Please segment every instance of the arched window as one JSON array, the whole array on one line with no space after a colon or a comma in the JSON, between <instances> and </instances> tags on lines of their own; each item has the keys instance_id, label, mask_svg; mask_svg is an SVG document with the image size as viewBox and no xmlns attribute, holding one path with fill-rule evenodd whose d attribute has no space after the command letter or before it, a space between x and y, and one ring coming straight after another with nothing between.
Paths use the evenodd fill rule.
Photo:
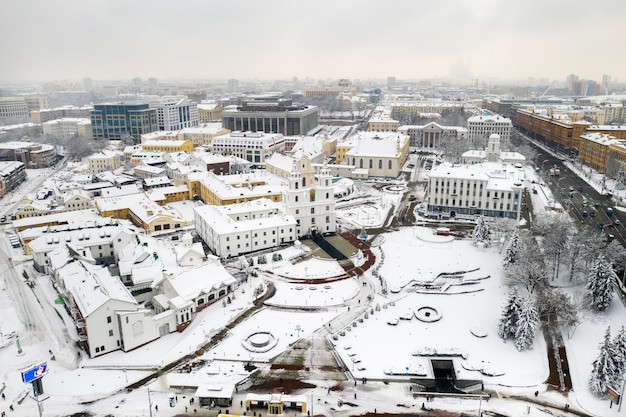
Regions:
<instances>
[{"instance_id":1,"label":"arched window","mask_svg":"<svg viewBox=\"0 0 626 417\"><path fill-rule=\"evenodd\" d=\"M388 163L388 169L391 170L392 168L392 160L389 160Z\"/></svg>"},{"instance_id":2,"label":"arched window","mask_svg":"<svg viewBox=\"0 0 626 417\"><path fill-rule=\"evenodd\" d=\"M363 159L360 159L360 164L359 168L363 168Z\"/></svg>"},{"instance_id":3,"label":"arched window","mask_svg":"<svg viewBox=\"0 0 626 417\"><path fill-rule=\"evenodd\" d=\"M373 161L371 158L369 161L369 169L372 169L373 167Z\"/></svg>"},{"instance_id":4,"label":"arched window","mask_svg":"<svg viewBox=\"0 0 626 417\"><path fill-rule=\"evenodd\" d=\"M378 168L381 169L382 169L382 164L383 166L382 159L379 159Z\"/></svg>"}]
</instances>

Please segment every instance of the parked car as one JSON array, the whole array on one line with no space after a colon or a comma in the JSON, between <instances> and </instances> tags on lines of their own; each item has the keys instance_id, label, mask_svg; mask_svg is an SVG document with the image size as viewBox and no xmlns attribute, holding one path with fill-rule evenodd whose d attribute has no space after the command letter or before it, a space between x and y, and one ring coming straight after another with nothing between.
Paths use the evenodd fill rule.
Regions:
<instances>
[{"instance_id":1,"label":"parked car","mask_svg":"<svg viewBox=\"0 0 626 417\"><path fill-rule=\"evenodd\" d=\"M584 218L588 217L588 213L585 209L583 212L582 210L582 217Z\"/></svg>"}]
</instances>

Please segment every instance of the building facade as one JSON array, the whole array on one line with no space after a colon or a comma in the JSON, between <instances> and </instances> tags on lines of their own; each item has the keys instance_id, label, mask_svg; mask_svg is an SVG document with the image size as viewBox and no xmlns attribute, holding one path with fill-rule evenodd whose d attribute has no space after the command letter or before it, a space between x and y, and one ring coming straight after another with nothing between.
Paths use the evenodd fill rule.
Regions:
<instances>
[{"instance_id":1,"label":"building facade","mask_svg":"<svg viewBox=\"0 0 626 417\"><path fill-rule=\"evenodd\" d=\"M275 101L253 100L244 101L241 106L230 106L222 110L222 121L223 127L231 131L246 131L272 133L279 133L285 135L305 135L314 128L318 126L318 108L313 106L293 104L290 99L280 99Z\"/></svg>"},{"instance_id":2,"label":"building facade","mask_svg":"<svg viewBox=\"0 0 626 417\"><path fill-rule=\"evenodd\" d=\"M285 139L282 133L270 133L243 131L235 131L224 135L214 137L209 146L212 153L226 155L232 155L247 160L252 163L257 163L262 164L267 157L275 152L282 152L285 148Z\"/></svg>"},{"instance_id":3,"label":"building facade","mask_svg":"<svg viewBox=\"0 0 626 417\"><path fill-rule=\"evenodd\" d=\"M217 256L224 257L231 257L254 251L267 249L292 242L296 239L296 221L294 217L286 214L283 205L264 198L254 201L226 206L219 206L205 205L194 208L194 213L196 233Z\"/></svg>"},{"instance_id":4,"label":"building facade","mask_svg":"<svg viewBox=\"0 0 626 417\"><path fill-rule=\"evenodd\" d=\"M330 170L325 164L316 177L314 169L307 158L302 158L295 163L288 179L288 187L283 193L283 200L286 213L294 217L296 221L296 233L298 238L302 236L313 236L319 233L336 233L335 197Z\"/></svg>"},{"instance_id":5,"label":"building facade","mask_svg":"<svg viewBox=\"0 0 626 417\"><path fill-rule=\"evenodd\" d=\"M91 112L91 120L94 140L120 140L126 137L130 136L138 143L142 134L153 132L159 129L157 114L157 109L151 108L149 104L145 103L115 103L111 104L96 104Z\"/></svg>"},{"instance_id":6,"label":"building facade","mask_svg":"<svg viewBox=\"0 0 626 417\"><path fill-rule=\"evenodd\" d=\"M72 118L63 118L44 122L42 125L44 135L51 135L60 138L66 139L74 136L78 136L90 140L93 138L93 132L90 119Z\"/></svg>"},{"instance_id":7,"label":"building facade","mask_svg":"<svg viewBox=\"0 0 626 417\"><path fill-rule=\"evenodd\" d=\"M484 146L491 135L496 133L500 138L502 147L508 149L510 141L511 133L513 126L510 119L497 115L479 115L468 118L467 122L468 138L470 142L470 146Z\"/></svg>"},{"instance_id":8,"label":"building facade","mask_svg":"<svg viewBox=\"0 0 626 417\"><path fill-rule=\"evenodd\" d=\"M198 125L198 107L197 103L191 101L184 97L164 97L150 102L150 107L157 110L157 114L158 130L165 131L180 130L189 127L194 127Z\"/></svg>"},{"instance_id":9,"label":"building facade","mask_svg":"<svg viewBox=\"0 0 626 417\"><path fill-rule=\"evenodd\" d=\"M12 97L0 97L0 120L5 119L14 119L19 120L28 118L29 114L29 109L27 104L24 98Z\"/></svg>"},{"instance_id":10,"label":"building facade","mask_svg":"<svg viewBox=\"0 0 626 417\"><path fill-rule=\"evenodd\" d=\"M448 139L456 141L460 141L467 142L468 134L467 128L455 126L444 126L435 122L431 122L424 125L407 125L399 127L397 131L410 137L410 146L415 148L440 149L443 141Z\"/></svg>"},{"instance_id":11,"label":"building facade","mask_svg":"<svg viewBox=\"0 0 626 417\"><path fill-rule=\"evenodd\" d=\"M523 185L521 177L523 170L497 163L495 164L485 163L467 166L451 166L447 164L442 164L432 170L429 176L428 203L428 215L432 218L444 219L482 215L489 217L497 217L519 219L520 214Z\"/></svg>"}]
</instances>

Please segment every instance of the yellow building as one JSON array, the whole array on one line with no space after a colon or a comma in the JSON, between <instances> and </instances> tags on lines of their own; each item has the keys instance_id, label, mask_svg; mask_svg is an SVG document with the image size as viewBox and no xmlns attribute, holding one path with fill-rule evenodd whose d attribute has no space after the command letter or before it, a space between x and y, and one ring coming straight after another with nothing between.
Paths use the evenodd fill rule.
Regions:
<instances>
[{"instance_id":1,"label":"yellow building","mask_svg":"<svg viewBox=\"0 0 626 417\"><path fill-rule=\"evenodd\" d=\"M194 146L192 142L184 140L148 140L142 144L142 148L144 151L161 152L172 153L179 152L183 152L192 153L194 150Z\"/></svg>"},{"instance_id":2,"label":"yellow building","mask_svg":"<svg viewBox=\"0 0 626 417\"><path fill-rule=\"evenodd\" d=\"M610 150L611 145L619 143L618 139L607 134L599 133L585 133L580 136L579 144L578 159L580 162L596 170L604 172L606 170L607 160ZM621 146L616 149L622 154Z\"/></svg>"},{"instance_id":3,"label":"yellow building","mask_svg":"<svg viewBox=\"0 0 626 417\"><path fill-rule=\"evenodd\" d=\"M543 139L549 142L553 142L558 144L566 149L574 149L578 148L580 137L591 123L582 121L578 122L570 122L557 119L541 114L534 113L532 110L521 109L516 112L516 127L523 132L537 138Z\"/></svg>"},{"instance_id":4,"label":"yellow building","mask_svg":"<svg viewBox=\"0 0 626 417\"><path fill-rule=\"evenodd\" d=\"M200 198L204 203L218 206L242 203L262 198L266 198L276 202L282 201L282 191L283 187L281 178L264 171L256 171L258 172L229 175L217 175L212 172L189 173L187 184L191 198Z\"/></svg>"},{"instance_id":5,"label":"yellow building","mask_svg":"<svg viewBox=\"0 0 626 417\"><path fill-rule=\"evenodd\" d=\"M198 120L200 123L215 122L221 121L222 108L219 104L215 103L201 103L197 105L198 115Z\"/></svg>"},{"instance_id":6,"label":"yellow building","mask_svg":"<svg viewBox=\"0 0 626 417\"><path fill-rule=\"evenodd\" d=\"M193 142L194 146L210 145L214 137L229 134L230 131L221 127L221 123L213 123L209 125L194 127L190 127L179 131L176 139Z\"/></svg>"}]
</instances>

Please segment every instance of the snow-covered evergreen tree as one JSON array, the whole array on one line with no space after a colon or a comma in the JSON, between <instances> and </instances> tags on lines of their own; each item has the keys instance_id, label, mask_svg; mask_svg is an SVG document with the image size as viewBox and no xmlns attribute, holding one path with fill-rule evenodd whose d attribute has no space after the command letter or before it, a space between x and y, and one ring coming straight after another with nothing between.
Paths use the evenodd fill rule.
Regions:
<instances>
[{"instance_id":1,"label":"snow-covered evergreen tree","mask_svg":"<svg viewBox=\"0 0 626 417\"><path fill-rule=\"evenodd\" d=\"M615 281L617 279L616 275L611 266L601 253L598 257L589 272L586 287L586 298L589 305L597 311L604 311L610 305Z\"/></svg>"},{"instance_id":2,"label":"snow-covered evergreen tree","mask_svg":"<svg viewBox=\"0 0 626 417\"><path fill-rule=\"evenodd\" d=\"M529 296L522 300L517 327L515 333L515 346L520 351L531 348L534 341L535 333L539 319L537 310L534 302L532 296Z\"/></svg>"},{"instance_id":3,"label":"snow-covered evergreen tree","mask_svg":"<svg viewBox=\"0 0 626 417\"><path fill-rule=\"evenodd\" d=\"M499 323L498 330L499 336L504 339L513 338L515 335L519 318L522 300L519 296L516 288L515 287L510 290L508 301L504 307L502 316Z\"/></svg>"},{"instance_id":4,"label":"snow-covered evergreen tree","mask_svg":"<svg viewBox=\"0 0 626 417\"><path fill-rule=\"evenodd\" d=\"M519 241L519 234L516 228L513 234L509 243L506 249L505 258L504 256L503 264L505 268L518 262L520 254Z\"/></svg>"},{"instance_id":5,"label":"snow-covered evergreen tree","mask_svg":"<svg viewBox=\"0 0 626 417\"><path fill-rule=\"evenodd\" d=\"M606 397L607 386L611 386L615 388L613 384L618 380L617 375L617 369L615 361L615 351L613 343L611 340L610 327L607 327L603 343L600 346L600 351L598 357L593 363L593 367L589 382L589 388L594 394L602 398Z\"/></svg>"},{"instance_id":6,"label":"snow-covered evergreen tree","mask_svg":"<svg viewBox=\"0 0 626 417\"><path fill-rule=\"evenodd\" d=\"M624 326L622 326L620 331L616 335L613 341L614 355L617 372L616 371L617 377L616 386L620 386L624 380L626 376L626 330Z\"/></svg>"},{"instance_id":7,"label":"snow-covered evergreen tree","mask_svg":"<svg viewBox=\"0 0 626 417\"><path fill-rule=\"evenodd\" d=\"M489 246L491 242L490 241L490 233L491 235L490 229L483 216L479 216L476 222L476 225L473 231L472 237L472 241L474 245L482 242L485 246Z\"/></svg>"}]
</instances>

